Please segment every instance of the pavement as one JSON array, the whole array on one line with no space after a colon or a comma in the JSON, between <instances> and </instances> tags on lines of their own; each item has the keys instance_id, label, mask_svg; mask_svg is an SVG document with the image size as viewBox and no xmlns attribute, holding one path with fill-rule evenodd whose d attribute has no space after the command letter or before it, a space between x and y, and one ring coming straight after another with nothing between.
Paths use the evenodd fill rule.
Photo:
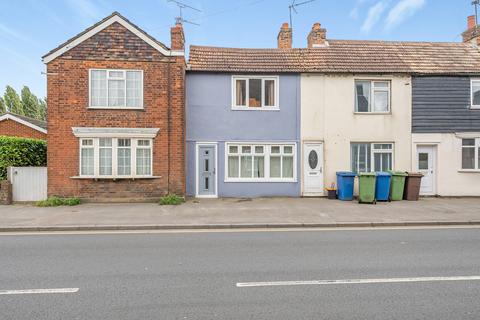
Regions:
<instances>
[{"instance_id":1,"label":"pavement","mask_svg":"<svg viewBox=\"0 0 480 320\"><path fill-rule=\"evenodd\" d=\"M71 207L42 208L29 205L0 206L0 231L106 230L181 229L212 228L249 228L338 227L407 226L444 225L480 225L480 198L423 198L417 202L402 201L373 205L318 198L260 198L258 199L214 199L190 200L179 206L162 206L152 203L121 204L89 203Z\"/></svg>"},{"instance_id":2,"label":"pavement","mask_svg":"<svg viewBox=\"0 0 480 320\"><path fill-rule=\"evenodd\" d=\"M219 232L149 231L144 233L86 234L51 234L33 233L28 235L0 234L0 312L2 320L25 319L102 319L106 320L137 319L233 319L354 319L385 320L424 319L447 320L455 319L478 320L480 312L480 249L480 228L457 228L397 230L374 229L348 230L341 229L297 231L278 230L261 232L224 230ZM239 283L254 283L267 282L265 286L241 287ZM24 293L28 289L35 289L38 294ZM299 281L294 286L285 281Z\"/></svg>"}]
</instances>

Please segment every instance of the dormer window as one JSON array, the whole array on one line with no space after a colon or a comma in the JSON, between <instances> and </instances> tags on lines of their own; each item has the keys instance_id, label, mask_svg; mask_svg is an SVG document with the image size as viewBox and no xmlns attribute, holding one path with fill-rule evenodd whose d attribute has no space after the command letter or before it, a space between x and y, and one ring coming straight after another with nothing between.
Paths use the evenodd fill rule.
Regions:
<instances>
[{"instance_id":1,"label":"dormer window","mask_svg":"<svg viewBox=\"0 0 480 320\"><path fill-rule=\"evenodd\" d=\"M89 107L92 108L118 109L122 108L131 109L143 109L143 72L140 70L119 70L97 69L92 69L90 72L89 90L90 94L89 101Z\"/></svg>"},{"instance_id":2,"label":"dormer window","mask_svg":"<svg viewBox=\"0 0 480 320\"><path fill-rule=\"evenodd\" d=\"M252 77L234 76L232 83L233 87L232 92L233 97L232 102L232 110L279 110L278 97L278 77Z\"/></svg>"}]
</instances>

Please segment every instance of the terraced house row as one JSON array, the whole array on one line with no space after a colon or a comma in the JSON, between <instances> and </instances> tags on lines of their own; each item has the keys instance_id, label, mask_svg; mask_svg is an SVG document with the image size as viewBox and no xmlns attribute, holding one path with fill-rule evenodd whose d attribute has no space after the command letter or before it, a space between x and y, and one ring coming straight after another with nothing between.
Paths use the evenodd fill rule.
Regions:
<instances>
[{"instance_id":1,"label":"terraced house row","mask_svg":"<svg viewBox=\"0 0 480 320\"><path fill-rule=\"evenodd\" d=\"M188 63L185 58L183 27L180 23L171 28L171 48L167 47L116 12L43 56L48 75L48 185L49 195L115 200L148 200L170 193L202 197L323 196L325 187L336 181L336 171L359 172L393 170L418 171L424 173L421 190L423 195L458 196L480 196L480 28L473 17L468 17L468 28L463 34L463 42L440 43L334 40L328 38L326 29L316 22L307 36L307 48L292 48L292 29L284 23L277 36L278 48L258 49L191 46Z\"/></svg>"}]
</instances>

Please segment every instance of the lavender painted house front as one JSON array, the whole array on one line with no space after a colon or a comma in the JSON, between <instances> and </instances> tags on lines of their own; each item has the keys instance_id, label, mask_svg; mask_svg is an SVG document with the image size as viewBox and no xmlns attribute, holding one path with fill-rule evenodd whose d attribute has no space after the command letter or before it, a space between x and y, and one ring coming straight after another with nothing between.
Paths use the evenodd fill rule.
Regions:
<instances>
[{"instance_id":1,"label":"lavender painted house front","mask_svg":"<svg viewBox=\"0 0 480 320\"><path fill-rule=\"evenodd\" d=\"M284 74L264 73L254 74L199 72L191 70L187 73L186 86L187 193L191 196L204 197L250 197L273 196L300 196L300 174L300 74Z\"/></svg>"}]
</instances>

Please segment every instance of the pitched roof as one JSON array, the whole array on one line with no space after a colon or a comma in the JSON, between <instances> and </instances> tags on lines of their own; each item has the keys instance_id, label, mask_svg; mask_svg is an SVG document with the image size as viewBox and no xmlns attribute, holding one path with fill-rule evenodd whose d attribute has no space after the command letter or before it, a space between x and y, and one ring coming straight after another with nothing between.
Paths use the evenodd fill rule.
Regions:
<instances>
[{"instance_id":1,"label":"pitched roof","mask_svg":"<svg viewBox=\"0 0 480 320\"><path fill-rule=\"evenodd\" d=\"M68 40L46 54L42 58L45 64L66 52L107 27L116 22L121 24L143 40L166 56L175 55L183 55L183 52L175 51L172 50L141 29L119 13L114 11L112 14L106 17L97 23L86 29L72 38Z\"/></svg>"},{"instance_id":2,"label":"pitched roof","mask_svg":"<svg viewBox=\"0 0 480 320\"><path fill-rule=\"evenodd\" d=\"M38 131L45 133L47 133L47 122L42 120L37 119L26 116L20 115L14 113L8 112L4 112L6 113L0 114L0 121L7 120L12 120L20 123L30 127Z\"/></svg>"},{"instance_id":3,"label":"pitched roof","mask_svg":"<svg viewBox=\"0 0 480 320\"><path fill-rule=\"evenodd\" d=\"M218 47L190 46L189 66L191 71L228 72L309 72L332 73L396 73L419 74L480 74L480 51L469 43L447 42L401 42L346 40L328 40L328 46L315 48L269 49L223 48Z\"/></svg>"}]
</instances>

